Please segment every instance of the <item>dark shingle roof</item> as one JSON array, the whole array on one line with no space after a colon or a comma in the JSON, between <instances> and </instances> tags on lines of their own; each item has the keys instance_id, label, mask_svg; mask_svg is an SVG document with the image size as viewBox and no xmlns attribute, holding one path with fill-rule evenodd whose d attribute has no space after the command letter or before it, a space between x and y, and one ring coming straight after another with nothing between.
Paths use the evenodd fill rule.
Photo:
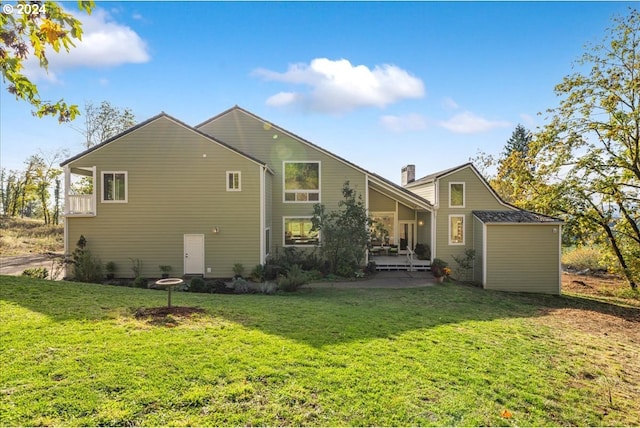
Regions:
<instances>
[{"instance_id":1,"label":"dark shingle roof","mask_svg":"<svg viewBox=\"0 0 640 428\"><path fill-rule=\"evenodd\" d=\"M520 210L489 211L481 210L475 210L471 213L484 223L562 223L561 219L556 218L528 211Z\"/></svg>"}]
</instances>

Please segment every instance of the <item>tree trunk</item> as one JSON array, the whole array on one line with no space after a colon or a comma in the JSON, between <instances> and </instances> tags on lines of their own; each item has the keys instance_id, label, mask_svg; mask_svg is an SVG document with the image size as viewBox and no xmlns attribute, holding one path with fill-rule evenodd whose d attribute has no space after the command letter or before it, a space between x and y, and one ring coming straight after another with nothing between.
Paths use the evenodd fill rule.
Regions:
<instances>
[{"instance_id":1,"label":"tree trunk","mask_svg":"<svg viewBox=\"0 0 640 428\"><path fill-rule=\"evenodd\" d=\"M611 228L608 224L601 224L605 230L606 233L611 243L611 245L622 268L624 274L630 286L633 290L637 290L637 285L631 272L622 253L621 252L615 237Z\"/></svg>"}]
</instances>

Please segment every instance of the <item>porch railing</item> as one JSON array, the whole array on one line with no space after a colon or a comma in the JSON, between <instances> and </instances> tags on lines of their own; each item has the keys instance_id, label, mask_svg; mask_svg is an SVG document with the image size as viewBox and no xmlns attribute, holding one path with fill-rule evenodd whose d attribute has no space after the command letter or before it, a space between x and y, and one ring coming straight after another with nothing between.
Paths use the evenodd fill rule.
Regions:
<instances>
[{"instance_id":1,"label":"porch railing","mask_svg":"<svg viewBox=\"0 0 640 428\"><path fill-rule=\"evenodd\" d=\"M66 211L66 215L86 215L95 214L94 197L90 194L85 194L81 195L68 195L68 207Z\"/></svg>"}]
</instances>

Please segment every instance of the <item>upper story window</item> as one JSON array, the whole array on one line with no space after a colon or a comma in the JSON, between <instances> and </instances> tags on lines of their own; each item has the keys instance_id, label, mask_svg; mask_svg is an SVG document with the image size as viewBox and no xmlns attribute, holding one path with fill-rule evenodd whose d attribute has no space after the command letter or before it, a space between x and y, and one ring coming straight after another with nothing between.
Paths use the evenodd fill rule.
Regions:
<instances>
[{"instance_id":1,"label":"upper story window","mask_svg":"<svg viewBox=\"0 0 640 428\"><path fill-rule=\"evenodd\" d=\"M465 183L461 182L449 182L449 208L465 208Z\"/></svg>"},{"instance_id":2,"label":"upper story window","mask_svg":"<svg viewBox=\"0 0 640 428\"><path fill-rule=\"evenodd\" d=\"M228 171L226 172L227 180L227 191L241 191L241 175L240 171Z\"/></svg>"},{"instance_id":3,"label":"upper story window","mask_svg":"<svg viewBox=\"0 0 640 428\"><path fill-rule=\"evenodd\" d=\"M119 202L123 203L127 202L128 195L127 184L128 186L127 171L104 171L102 174L102 202Z\"/></svg>"},{"instance_id":4,"label":"upper story window","mask_svg":"<svg viewBox=\"0 0 640 428\"><path fill-rule=\"evenodd\" d=\"M284 202L320 202L320 162L315 161L299 162L292 162L284 161Z\"/></svg>"}]
</instances>

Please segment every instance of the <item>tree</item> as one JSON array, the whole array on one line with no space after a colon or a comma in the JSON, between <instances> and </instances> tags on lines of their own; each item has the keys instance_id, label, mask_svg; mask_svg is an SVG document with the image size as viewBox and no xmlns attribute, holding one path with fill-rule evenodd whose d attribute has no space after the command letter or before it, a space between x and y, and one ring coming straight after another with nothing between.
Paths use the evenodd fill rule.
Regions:
<instances>
[{"instance_id":1,"label":"tree","mask_svg":"<svg viewBox=\"0 0 640 428\"><path fill-rule=\"evenodd\" d=\"M349 186L349 182L345 181L342 188L343 199L339 202L337 210L327 212L323 204L314 204L314 213L312 218L313 230L320 231L322 244L321 249L324 256L329 263L329 269L331 273L349 277L353 276L355 272L364 262L366 246L370 238L370 229L372 222L361 196Z\"/></svg>"},{"instance_id":2,"label":"tree","mask_svg":"<svg viewBox=\"0 0 640 428\"><path fill-rule=\"evenodd\" d=\"M90 101L85 103L84 114L84 128L72 127L84 136L85 140L84 144L87 149L94 146L126 130L135 124L135 117L131 109L127 108L120 108L113 106L107 101L102 101L98 107Z\"/></svg>"},{"instance_id":3,"label":"tree","mask_svg":"<svg viewBox=\"0 0 640 428\"><path fill-rule=\"evenodd\" d=\"M54 1L34 1L18 0L15 5L3 4L3 11L0 15L0 65L3 81L7 83L7 90L18 98L27 101L35 108L34 115L41 117L48 115L57 116L60 122L72 121L79 112L78 107L74 105L67 105L62 99L55 103L41 99L36 85L23 74L23 63L31 54L39 59L40 68L48 69L47 47L59 52L62 46L67 52L75 45L73 40L81 40L82 34L81 22L65 11ZM94 6L93 0L79 0L78 7L90 14Z\"/></svg>"},{"instance_id":4,"label":"tree","mask_svg":"<svg viewBox=\"0 0 640 428\"><path fill-rule=\"evenodd\" d=\"M599 232L604 236L619 267L632 289L636 289L640 280L640 14L633 8L626 17L614 16L613 23L601 45L590 46L577 63L585 69L565 77L555 88L556 95L561 98L558 107L549 110L550 121L534 140L534 149L538 167L536 174L547 182L547 191L540 195L539 201L584 228Z\"/></svg>"}]
</instances>

